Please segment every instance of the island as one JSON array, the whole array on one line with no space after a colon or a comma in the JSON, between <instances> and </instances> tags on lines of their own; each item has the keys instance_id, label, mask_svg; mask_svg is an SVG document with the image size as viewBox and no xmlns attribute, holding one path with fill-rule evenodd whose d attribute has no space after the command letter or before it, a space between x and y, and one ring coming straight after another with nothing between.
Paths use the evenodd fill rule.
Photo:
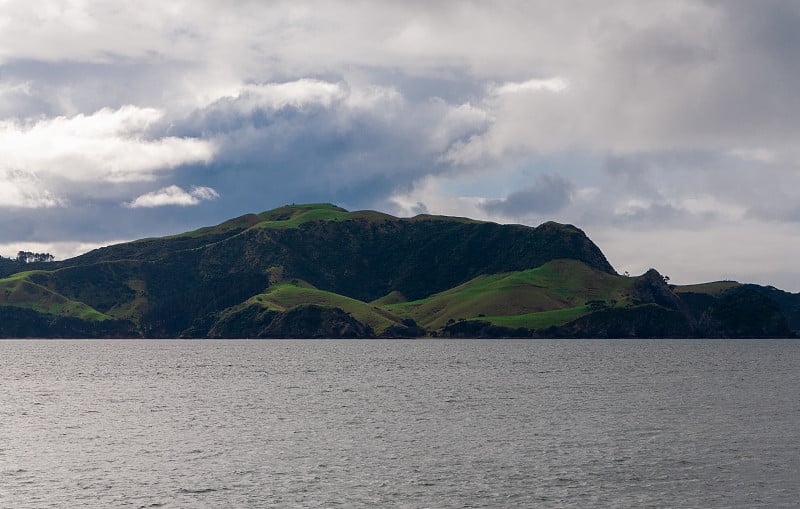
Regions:
<instances>
[{"instance_id":1,"label":"island","mask_svg":"<svg viewBox=\"0 0 800 509\"><path fill-rule=\"evenodd\" d=\"M794 337L800 329L800 296L772 287L725 281L685 286L673 285L653 268L638 276L619 275L599 248L576 226L549 222L536 227L498 224L465 218L428 215L400 218L374 211L349 211L331 204L289 205L173 236L143 239L106 247L63 261L4 260L0 267L0 338L380 338L459 337L482 338L518 337L533 338L744 338Z\"/></svg>"}]
</instances>

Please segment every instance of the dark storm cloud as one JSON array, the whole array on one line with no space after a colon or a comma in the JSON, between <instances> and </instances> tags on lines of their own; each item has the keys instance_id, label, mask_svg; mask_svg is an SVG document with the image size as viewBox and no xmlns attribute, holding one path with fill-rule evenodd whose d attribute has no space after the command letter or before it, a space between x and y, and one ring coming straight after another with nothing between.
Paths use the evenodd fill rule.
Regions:
<instances>
[{"instance_id":1,"label":"dark storm cloud","mask_svg":"<svg viewBox=\"0 0 800 509\"><path fill-rule=\"evenodd\" d=\"M764 221L777 222L800 223L800 205L781 202L769 203L771 202L764 202L751 207L747 212L746 217L753 219Z\"/></svg>"},{"instance_id":2,"label":"dark storm cloud","mask_svg":"<svg viewBox=\"0 0 800 509\"><path fill-rule=\"evenodd\" d=\"M670 194L675 185L682 185L694 180L690 188L700 192L707 184L701 184L700 179L707 182L709 175L714 175L716 169L727 163L718 153L712 153L695 150L688 151L665 151L622 154L609 154L604 157L603 168L613 184L606 187L609 195L632 193L638 197L656 201L663 200L666 194Z\"/></svg>"},{"instance_id":3,"label":"dark storm cloud","mask_svg":"<svg viewBox=\"0 0 800 509\"><path fill-rule=\"evenodd\" d=\"M465 112L441 100L412 102L392 89L363 91L374 95L365 99L356 91L341 83L318 82L310 83L257 85L249 92L221 99L170 126L170 132L176 135L208 138L215 141L217 153L204 182L218 190L222 196L236 196L236 202L262 208L272 203L288 201L335 201L358 207L374 205L396 190L408 188L415 179L447 170L437 159L443 149L484 129L486 124L480 113ZM281 97L274 94L275 88L291 86L303 89L312 86L328 93L298 98L292 88L281 89ZM175 174L178 181L197 179L198 174L189 166Z\"/></svg>"},{"instance_id":4,"label":"dark storm cloud","mask_svg":"<svg viewBox=\"0 0 800 509\"><path fill-rule=\"evenodd\" d=\"M695 213L668 203L650 203L652 204L632 205L623 210L618 212L613 216L617 224L623 223L627 226L651 228L654 223L664 227L680 227L691 230L701 228L717 218L717 213L710 211Z\"/></svg>"},{"instance_id":5,"label":"dark storm cloud","mask_svg":"<svg viewBox=\"0 0 800 509\"><path fill-rule=\"evenodd\" d=\"M523 190L514 192L503 199L488 201L482 205L485 210L508 217L517 218L530 214L547 214L556 212L564 207L570 202L573 187L573 183L559 176L545 175L538 178L532 186Z\"/></svg>"},{"instance_id":6,"label":"dark storm cloud","mask_svg":"<svg viewBox=\"0 0 800 509\"><path fill-rule=\"evenodd\" d=\"M441 69L434 75L429 76L408 74L395 70L374 67L369 69L371 80L377 85L397 88L409 102L427 102L433 95L453 104L459 104L480 101L485 92L485 83L479 80L474 79L466 69L457 67Z\"/></svg>"},{"instance_id":7,"label":"dark storm cloud","mask_svg":"<svg viewBox=\"0 0 800 509\"><path fill-rule=\"evenodd\" d=\"M48 117L81 113L89 114L104 108L117 108L130 104L145 106L157 106L166 99L174 102L180 100L180 92L173 87L187 71L188 67L186 63L174 62L168 65L158 61L137 61L125 60L106 63L64 62L44 62L32 60L19 60L0 66L0 91L3 84L18 86L22 90L14 95L14 100L0 98L0 119L11 117L25 118L32 117Z\"/></svg>"}]
</instances>

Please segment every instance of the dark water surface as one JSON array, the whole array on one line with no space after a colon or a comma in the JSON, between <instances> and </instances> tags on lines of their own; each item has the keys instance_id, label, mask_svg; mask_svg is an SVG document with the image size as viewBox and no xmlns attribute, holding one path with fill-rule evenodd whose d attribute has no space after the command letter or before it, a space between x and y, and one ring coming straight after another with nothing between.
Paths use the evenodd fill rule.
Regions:
<instances>
[{"instance_id":1,"label":"dark water surface","mask_svg":"<svg viewBox=\"0 0 800 509\"><path fill-rule=\"evenodd\" d=\"M622 340L600 341L33 341L0 341L0 507L515 507L798 507L800 500L800 341L728 341Z\"/></svg>"}]
</instances>

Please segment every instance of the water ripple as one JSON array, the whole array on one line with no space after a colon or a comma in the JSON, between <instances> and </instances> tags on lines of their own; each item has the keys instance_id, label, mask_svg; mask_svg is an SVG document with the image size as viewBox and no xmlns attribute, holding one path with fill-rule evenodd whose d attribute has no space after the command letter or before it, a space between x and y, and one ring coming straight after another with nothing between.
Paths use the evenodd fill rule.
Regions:
<instances>
[{"instance_id":1,"label":"water ripple","mask_svg":"<svg viewBox=\"0 0 800 509\"><path fill-rule=\"evenodd\" d=\"M335 507L796 507L800 474L800 341L33 341L0 341L0 507Z\"/></svg>"}]
</instances>

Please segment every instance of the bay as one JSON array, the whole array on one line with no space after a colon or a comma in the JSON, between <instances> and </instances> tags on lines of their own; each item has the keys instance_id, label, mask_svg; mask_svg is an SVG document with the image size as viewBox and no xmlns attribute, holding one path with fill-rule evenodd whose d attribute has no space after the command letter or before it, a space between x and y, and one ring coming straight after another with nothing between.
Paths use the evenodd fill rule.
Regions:
<instances>
[{"instance_id":1,"label":"bay","mask_svg":"<svg viewBox=\"0 0 800 509\"><path fill-rule=\"evenodd\" d=\"M0 340L0 507L8 507L598 507L796 507L800 496L800 341L786 340L491 340L332 341Z\"/></svg>"}]
</instances>

